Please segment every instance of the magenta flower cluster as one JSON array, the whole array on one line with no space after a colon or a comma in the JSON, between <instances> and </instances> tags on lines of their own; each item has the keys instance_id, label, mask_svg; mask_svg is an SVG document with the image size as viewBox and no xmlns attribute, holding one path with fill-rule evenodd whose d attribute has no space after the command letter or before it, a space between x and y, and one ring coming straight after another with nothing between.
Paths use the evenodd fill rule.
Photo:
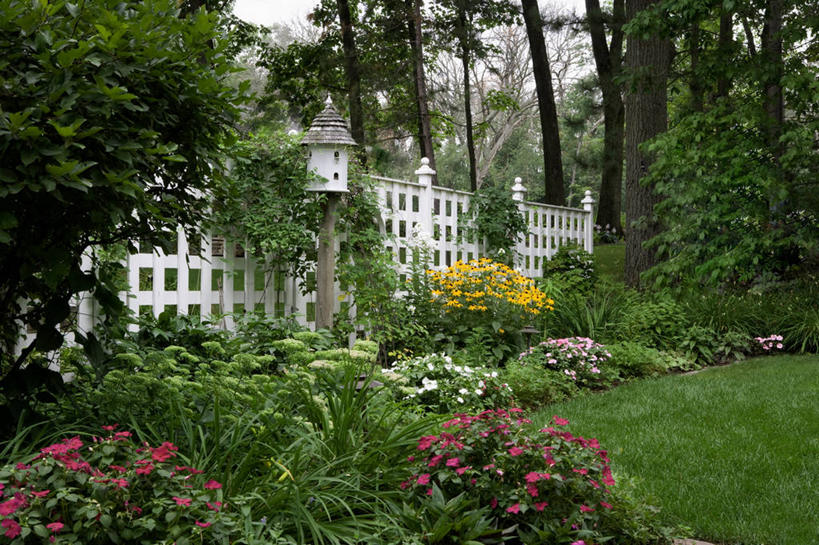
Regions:
<instances>
[{"instance_id":1,"label":"magenta flower cluster","mask_svg":"<svg viewBox=\"0 0 819 545\"><path fill-rule=\"evenodd\" d=\"M597 440L575 436L563 428L569 421L554 416L554 425L535 432L528 431L530 422L519 409L485 411L473 416L460 413L444 424L441 433L419 438L417 449L420 454L410 458L414 471L400 486L420 499L433 495L436 487L449 499L464 492L488 510L498 528L530 525L543 529L556 520L561 528L553 528L556 534L580 535L596 528L600 513L613 508L609 488L615 484L607 454Z\"/></svg>"},{"instance_id":2,"label":"magenta flower cluster","mask_svg":"<svg viewBox=\"0 0 819 545\"><path fill-rule=\"evenodd\" d=\"M38 531L51 543L61 541L76 542L79 535L83 537L82 543L96 543L98 538L107 543L112 534L150 539L161 535L165 524L174 524L178 534L201 538L201 532L229 514L221 513L226 506L222 499L222 484L212 478L203 483L202 470L175 463L178 447L169 441L156 446L133 444L129 431L116 431L116 426L105 426L107 437L92 437L88 444L78 437L67 438L41 449L40 453L28 462L0 468L0 536L12 539ZM47 536L42 534L40 527L48 529Z\"/></svg>"}]
</instances>

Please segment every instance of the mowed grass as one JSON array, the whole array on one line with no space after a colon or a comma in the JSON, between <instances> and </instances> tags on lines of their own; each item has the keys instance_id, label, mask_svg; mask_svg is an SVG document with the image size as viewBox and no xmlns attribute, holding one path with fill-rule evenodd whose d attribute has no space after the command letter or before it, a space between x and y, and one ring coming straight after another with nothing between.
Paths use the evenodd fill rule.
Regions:
<instances>
[{"instance_id":1,"label":"mowed grass","mask_svg":"<svg viewBox=\"0 0 819 545\"><path fill-rule=\"evenodd\" d=\"M819 545L819 355L761 357L684 376L671 376L627 384L605 393L593 394L546 408L535 416L535 424L544 425L554 413L570 420L570 431L588 437L597 437L610 454L615 475L633 489L634 495L661 507L664 519L692 528L695 537L717 543L752 545Z\"/></svg>"},{"instance_id":2,"label":"mowed grass","mask_svg":"<svg viewBox=\"0 0 819 545\"><path fill-rule=\"evenodd\" d=\"M615 244L595 245L593 253L595 264L595 268L598 274L599 278L608 280L615 283L622 283L624 279L625 255L625 244L621 242Z\"/></svg>"}]
</instances>

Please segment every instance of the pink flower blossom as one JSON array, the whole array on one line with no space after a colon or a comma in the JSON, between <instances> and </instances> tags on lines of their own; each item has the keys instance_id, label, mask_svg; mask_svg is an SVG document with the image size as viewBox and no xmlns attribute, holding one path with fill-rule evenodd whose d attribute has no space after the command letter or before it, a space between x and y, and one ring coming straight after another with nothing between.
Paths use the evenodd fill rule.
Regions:
<instances>
[{"instance_id":1,"label":"pink flower blossom","mask_svg":"<svg viewBox=\"0 0 819 545\"><path fill-rule=\"evenodd\" d=\"M538 502L534 503L534 505L537 511L543 511L544 509L548 504L548 502Z\"/></svg>"},{"instance_id":2,"label":"pink flower blossom","mask_svg":"<svg viewBox=\"0 0 819 545\"><path fill-rule=\"evenodd\" d=\"M449 467L458 467L459 465L459 460L456 456L455 458L451 458L447 460L445 465Z\"/></svg>"},{"instance_id":3,"label":"pink flower blossom","mask_svg":"<svg viewBox=\"0 0 819 545\"><path fill-rule=\"evenodd\" d=\"M604 501L600 501L600 505L605 508L608 509L612 509L613 507L612 505Z\"/></svg>"},{"instance_id":4,"label":"pink flower blossom","mask_svg":"<svg viewBox=\"0 0 819 545\"><path fill-rule=\"evenodd\" d=\"M580 511L583 512L591 512L595 511L595 509L587 506L584 504L580 506Z\"/></svg>"},{"instance_id":5,"label":"pink flower blossom","mask_svg":"<svg viewBox=\"0 0 819 545\"><path fill-rule=\"evenodd\" d=\"M541 479L541 474L537 472L531 472L526 474L524 478L527 483L534 483Z\"/></svg>"},{"instance_id":6,"label":"pink flower blossom","mask_svg":"<svg viewBox=\"0 0 819 545\"><path fill-rule=\"evenodd\" d=\"M64 526L64 524L60 522L53 522L51 523L46 525L46 529L47 528L53 532L57 532L61 531Z\"/></svg>"},{"instance_id":7,"label":"pink flower blossom","mask_svg":"<svg viewBox=\"0 0 819 545\"><path fill-rule=\"evenodd\" d=\"M115 424L111 425L103 425L102 428L103 430L108 431L113 431L117 428L118 424Z\"/></svg>"},{"instance_id":8,"label":"pink flower blossom","mask_svg":"<svg viewBox=\"0 0 819 545\"><path fill-rule=\"evenodd\" d=\"M428 473L420 475L419 476L416 482L417 484L422 485L428 484L430 480L430 475L431 474Z\"/></svg>"},{"instance_id":9,"label":"pink flower blossom","mask_svg":"<svg viewBox=\"0 0 819 545\"><path fill-rule=\"evenodd\" d=\"M197 520L196 519L195 524L198 526L202 528L208 528L213 523L209 522L201 522Z\"/></svg>"},{"instance_id":10,"label":"pink flower blossom","mask_svg":"<svg viewBox=\"0 0 819 545\"><path fill-rule=\"evenodd\" d=\"M516 446L509 449L508 452L511 456L516 456L521 455L524 451L520 448Z\"/></svg>"},{"instance_id":11,"label":"pink flower blossom","mask_svg":"<svg viewBox=\"0 0 819 545\"><path fill-rule=\"evenodd\" d=\"M204 488L207 489L221 489L222 487L221 483L218 482L214 480L210 480L204 484Z\"/></svg>"},{"instance_id":12,"label":"pink flower blossom","mask_svg":"<svg viewBox=\"0 0 819 545\"><path fill-rule=\"evenodd\" d=\"M586 542L582 540L579 540L574 542L570 545L586 545Z\"/></svg>"},{"instance_id":13,"label":"pink flower blossom","mask_svg":"<svg viewBox=\"0 0 819 545\"><path fill-rule=\"evenodd\" d=\"M443 458L443 455L436 455L431 458L428 464L428 467L434 467L438 465Z\"/></svg>"},{"instance_id":14,"label":"pink flower blossom","mask_svg":"<svg viewBox=\"0 0 819 545\"><path fill-rule=\"evenodd\" d=\"M163 442L159 447L153 448L149 447L151 451L152 455L152 461L163 462L172 457L177 455L172 451L177 451L178 447L169 442Z\"/></svg>"},{"instance_id":15,"label":"pink flower blossom","mask_svg":"<svg viewBox=\"0 0 819 545\"><path fill-rule=\"evenodd\" d=\"M21 527L17 522L12 519L4 519L0 525L1 527L6 529L5 536L11 539L15 538L19 535L21 531Z\"/></svg>"},{"instance_id":16,"label":"pink flower blossom","mask_svg":"<svg viewBox=\"0 0 819 545\"><path fill-rule=\"evenodd\" d=\"M431 496L433 494L433 490L434 489L431 488L427 489L426 494L427 496Z\"/></svg>"},{"instance_id":17,"label":"pink flower blossom","mask_svg":"<svg viewBox=\"0 0 819 545\"><path fill-rule=\"evenodd\" d=\"M50 493L50 490L44 490L42 491L33 491L32 490L31 495L38 498L42 498L46 496Z\"/></svg>"},{"instance_id":18,"label":"pink flower blossom","mask_svg":"<svg viewBox=\"0 0 819 545\"><path fill-rule=\"evenodd\" d=\"M498 504L498 501L496 497L493 497L490 503L491 508L496 508Z\"/></svg>"},{"instance_id":19,"label":"pink flower blossom","mask_svg":"<svg viewBox=\"0 0 819 545\"><path fill-rule=\"evenodd\" d=\"M539 494L538 487L534 484L528 484L526 487L527 492L533 497L537 497Z\"/></svg>"},{"instance_id":20,"label":"pink flower blossom","mask_svg":"<svg viewBox=\"0 0 819 545\"><path fill-rule=\"evenodd\" d=\"M520 505L521 504L517 503L506 509L506 512L516 514L520 512Z\"/></svg>"},{"instance_id":21,"label":"pink flower blossom","mask_svg":"<svg viewBox=\"0 0 819 545\"><path fill-rule=\"evenodd\" d=\"M471 466L464 466L459 468L458 468L455 470L456 474L461 475L463 475L467 470L471 469Z\"/></svg>"},{"instance_id":22,"label":"pink flower blossom","mask_svg":"<svg viewBox=\"0 0 819 545\"><path fill-rule=\"evenodd\" d=\"M192 500L189 498L182 498L174 496L171 498L178 504L176 505L187 507L191 505Z\"/></svg>"},{"instance_id":23,"label":"pink flower blossom","mask_svg":"<svg viewBox=\"0 0 819 545\"><path fill-rule=\"evenodd\" d=\"M206 506L211 510L216 511L214 512L219 512L222 505L222 502L217 501L212 504L210 502L206 502Z\"/></svg>"},{"instance_id":24,"label":"pink flower blossom","mask_svg":"<svg viewBox=\"0 0 819 545\"><path fill-rule=\"evenodd\" d=\"M556 415L553 415L553 420L554 424L560 426L564 426L569 425L569 421L566 419L561 418Z\"/></svg>"}]
</instances>

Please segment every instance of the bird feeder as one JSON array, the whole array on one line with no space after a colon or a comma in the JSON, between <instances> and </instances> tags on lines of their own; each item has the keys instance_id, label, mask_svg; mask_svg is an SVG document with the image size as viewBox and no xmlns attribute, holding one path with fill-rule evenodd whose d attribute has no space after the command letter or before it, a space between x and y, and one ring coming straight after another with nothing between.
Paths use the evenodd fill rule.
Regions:
<instances>
[{"instance_id":1,"label":"bird feeder","mask_svg":"<svg viewBox=\"0 0 819 545\"><path fill-rule=\"evenodd\" d=\"M339 193L347 193L348 155L348 146L357 145L350 133L346 122L334 107L331 100L328 96L324 110L317 115L300 143L308 148L308 171L314 171L319 175L320 179L312 181L306 190L314 192Z\"/></svg>"}]
</instances>

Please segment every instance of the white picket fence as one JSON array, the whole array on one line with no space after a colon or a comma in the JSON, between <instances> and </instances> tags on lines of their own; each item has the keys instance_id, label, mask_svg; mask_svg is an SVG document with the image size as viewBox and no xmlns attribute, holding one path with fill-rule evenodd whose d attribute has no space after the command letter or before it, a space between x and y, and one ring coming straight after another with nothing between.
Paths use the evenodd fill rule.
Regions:
<instances>
[{"instance_id":1,"label":"white picket fence","mask_svg":"<svg viewBox=\"0 0 819 545\"><path fill-rule=\"evenodd\" d=\"M256 310L277 316L293 315L304 325L313 326L315 318L315 293L303 294L301 281L286 273L265 274L255 258L247 253L238 242L225 240L218 236L203 237L199 248L191 247L180 230L175 254L167 254L156 248L141 248L127 259L128 279L131 291L122 295L133 312L159 314L166 310L184 314L209 315ZM470 241L459 235L459 218L469 210L470 193L431 185L433 172L425 160L416 172L418 182L374 177L382 215L382 227L388 236L385 243L393 254L399 273L409 275L412 264L413 232L422 231L432 238L432 268L443 268L459 261L482 257L483 245L475 240ZM593 252L593 200L587 191L582 210L525 201L526 189L517 178L512 193L526 219L528 231L517 244L516 268L529 277L540 276L544 261L550 258L563 244L576 243ZM81 331L94 322L94 306L90 297L81 299L79 313ZM346 299L336 302L337 311L351 302ZM229 317L224 326L232 327Z\"/></svg>"}]
</instances>

